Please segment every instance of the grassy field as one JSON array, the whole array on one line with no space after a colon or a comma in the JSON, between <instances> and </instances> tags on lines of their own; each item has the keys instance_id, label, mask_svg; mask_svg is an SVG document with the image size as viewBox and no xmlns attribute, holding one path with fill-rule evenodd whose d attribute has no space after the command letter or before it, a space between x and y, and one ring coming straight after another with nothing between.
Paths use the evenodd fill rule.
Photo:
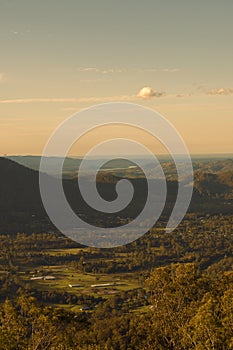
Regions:
<instances>
[{"instance_id":1,"label":"grassy field","mask_svg":"<svg viewBox=\"0 0 233 350\"><path fill-rule=\"evenodd\" d=\"M141 287L133 273L121 274L93 274L89 273L79 272L73 268L64 266L42 266L38 269L39 273L35 276L53 276L55 279L47 280L42 279L40 280L31 280L32 275L23 276L24 280L28 282L33 287L39 290L50 290L67 292L71 292L74 294L87 294L95 296L108 296L117 292L131 290L136 289ZM102 284L107 284L106 283L114 284L113 286L93 287L91 285ZM78 287L71 287L68 285L78 285Z\"/></svg>"},{"instance_id":2,"label":"grassy field","mask_svg":"<svg viewBox=\"0 0 233 350\"><path fill-rule=\"evenodd\" d=\"M75 255L81 251L85 251L84 250L87 252L91 251L90 250L89 248L67 248L65 249L57 249L45 250L44 253L46 255L57 256L74 255Z\"/></svg>"}]
</instances>

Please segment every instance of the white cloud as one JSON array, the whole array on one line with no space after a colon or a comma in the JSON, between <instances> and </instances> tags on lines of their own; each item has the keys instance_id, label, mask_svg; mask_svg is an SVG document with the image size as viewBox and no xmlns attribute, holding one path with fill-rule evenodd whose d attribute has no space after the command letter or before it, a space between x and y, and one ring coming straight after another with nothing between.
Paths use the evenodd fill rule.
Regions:
<instances>
[{"instance_id":1,"label":"white cloud","mask_svg":"<svg viewBox=\"0 0 233 350\"><path fill-rule=\"evenodd\" d=\"M160 97L165 96L165 93L163 92L159 92L154 90L152 87L147 86L145 87L144 87L139 91L137 95L139 98L148 99L156 97Z\"/></svg>"},{"instance_id":2,"label":"white cloud","mask_svg":"<svg viewBox=\"0 0 233 350\"><path fill-rule=\"evenodd\" d=\"M141 89L138 93L139 94L125 95L106 96L100 97L75 97L61 98L51 97L43 98L45 97L24 98L0 99L0 104L24 104L47 103L62 103L66 104L67 103L71 104L84 103L93 103L116 102L132 102L137 101L141 99L148 100L153 98L168 97L166 98L173 97L171 98L177 97L177 98L190 96L190 94L168 94L164 92L154 90L152 87L146 86ZM73 108L71 105L69 108Z\"/></svg>"},{"instance_id":3,"label":"white cloud","mask_svg":"<svg viewBox=\"0 0 233 350\"><path fill-rule=\"evenodd\" d=\"M233 88L216 88L218 89L213 89L207 92L207 94L212 95L228 95L233 94Z\"/></svg>"},{"instance_id":4,"label":"white cloud","mask_svg":"<svg viewBox=\"0 0 233 350\"><path fill-rule=\"evenodd\" d=\"M24 98L4 99L0 100L0 104L22 104L45 103L72 103L70 104L77 103L94 103L115 102L119 102L123 101L128 102L132 102L137 101L141 99L148 100L154 98L165 97L169 98L170 97L186 97L190 95L177 94L171 95L173 94L168 94L164 92L155 91L152 87L144 87L137 93L139 94L125 95L108 96L102 97L94 97L66 98L42 98L38 97L32 98Z\"/></svg>"}]
</instances>

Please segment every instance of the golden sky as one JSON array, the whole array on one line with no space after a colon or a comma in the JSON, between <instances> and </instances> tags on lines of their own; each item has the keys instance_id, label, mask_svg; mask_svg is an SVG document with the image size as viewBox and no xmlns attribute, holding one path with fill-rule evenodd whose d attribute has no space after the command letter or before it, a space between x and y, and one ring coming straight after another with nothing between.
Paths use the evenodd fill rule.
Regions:
<instances>
[{"instance_id":1,"label":"golden sky","mask_svg":"<svg viewBox=\"0 0 233 350\"><path fill-rule=\"evenodd\" d=\"M138 0L118 1L69 0L33 1L29 0L11 1L0 0L0 132L0 154L41 154L48 139L55 128L68 117L76 112L95 104L118 101L133 102L152 108L167 118L177 129L185 141L191 153L233 153L233 48L232 44L233 24L233 2L212 0L189 2L184 0L172 1L147 0L143 2ZM132 128L127 130L119 127L94 131L91 135L83 137L71 151L72 155L84 155L93 144L107 137L115 137L123 135L143 142L156 153L164 153L164 149L157 141Z\"/></svg>"}]
</instances>

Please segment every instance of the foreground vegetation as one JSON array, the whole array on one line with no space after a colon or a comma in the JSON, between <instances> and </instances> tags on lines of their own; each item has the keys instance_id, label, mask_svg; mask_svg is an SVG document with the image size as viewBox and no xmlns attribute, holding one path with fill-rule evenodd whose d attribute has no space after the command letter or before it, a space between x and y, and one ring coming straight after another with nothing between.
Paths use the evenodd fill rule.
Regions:
<instances>
[{"instance_id":1,"label":"foreground vegetation","mask_svg":"<svg viewBox=\"0 0 233 350\"><path fill-rule=\"evenodd\" d=\"M67 349L146 350L155 349L168 350L173 349L184 350L189 349L202 350L233 350L233 240L232 229L233 217L229 215L200 216L189 214L175 232L165 233L159 226L137 241L127 246L103 250L82 247L56 233L32 234L0 235L0 303L0 350L24 349Z\"/></svg>"},{"instance_id":2,"label":"foreground vegetation","mask_svg":"<svg viewBox=\"0 0 233 350\"><path fill-rule=\"evenodd\" d=\"M146 282L150 292L150 309L147 313L132 314L121 308L125 301L121 296L115 296L99 304L94 313L76 313L46 306L39 305L37 300L21 291L19 297L12 301L8 299L4 302L0 316L0 334L1 342L0 349L149 349L233 349L233 273L201 274L195 264L173 264L169 266L155 269Z\"/></svg>"}]
</instances>

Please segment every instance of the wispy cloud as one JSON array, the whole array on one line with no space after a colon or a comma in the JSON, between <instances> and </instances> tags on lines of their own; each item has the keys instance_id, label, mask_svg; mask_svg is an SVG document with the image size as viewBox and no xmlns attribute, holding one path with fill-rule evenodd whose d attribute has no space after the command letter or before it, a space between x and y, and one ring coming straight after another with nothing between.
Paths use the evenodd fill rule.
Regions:
<instances>
[{"instance_id":1,"label":"wispy cloud","mask_svg":"<svg viewBox=\"0 0 233 350\"><path fill-rule=\"evenodd\" d=\"M0 104L24 104L47 103L65 103L63 104L69 103L73 104L74 103L93 103L116 102L122 102L120 101L130 102L144 100L149 100L155 98L168 97L174 98L187 97L191 95L179 94L170 94L166 92L156 90L149 86L146 86L139 90L138 94L124 95L107 96L101 97L82 97L60 98L54 98L56 97L48 98L24 98L4 99L0 100ZM72 106L68 108L73 108Z\"/></svg>"},{"instance_id":2,"label":"wispy cloud","mask_svg":"<svg viewBox=\"0 0 233 350\"><path fill-rule=\"evenodd\" d=\"M213 89L206 92L209 95L229 95L233 94L233 88L216 88L218 89Z\"/></svg>"},{"instance_id":3,"label":"wispy cloud","mask_svg":"<svg viewBox=\"0 0 233 350\"><path fill-rule=\"evenodd\" d=\"M178 68L137 68L130 71L141 73L153 73L166 72L171 73L175 72L179 72L181 70Z\"/></svg>"},{"instance_id":4,"label":"wispy cloud","mask_svg":"<svg viewBox=\"0 0 233 350\"><path fill-rule=\"evenodd\" d=\"M137 73L147 73L166 72L178 72L181 70L178 68L132 68L107 68L89 67L79 67L78 70L79 72L90 73L108 74L123 73L128 73L132 72Z\"/></svg>"},{"instance_id":5,"label":"wispy cloud","mask_svg":"<svg viewBox=\"0 0 233 350\"><path fill-rule=\"evenodd\" d=\"M85 72L100 72L98 71L100 70L95 67L82 67L78 68L78 71Z\"/></svg>"},{"instance_id":6,"label":"wispy cloud","mask_svg":"<svg viewBox=\"0 0 233 350\"><path fill-rule=\"evenodd\" d=\"M137 99L138 99L137 95L124 95L120 96L99 97L76 98L24 98L8 99L0 100L0 104L21 104L40 103L76 103L101 102L122 101L133 101Z\"/></svg>"},{"instance_id":7,"label":"wispy cloud","mask_svg":"<svg viewBox=\"0 0 233 350\"><path fill-rule=\"evenodd\" d=\"M20 104L37 103L44 103L69 102L77 102L78 99L72 98L16 98L14 99L6 99L0 100L0 104Z\"/></svg>"},{"instance_id":8,"label":"wispy cloud","mask_svg":"<svg viewBox=\"0 0 233 350\"><path fill-rule=\"evenodd\" d=\"M80 67L79 66L78 71L83 72L95 73L106 74L121 73L126 72L126 69L116 68L106 68L106 69L94 67Z\"/></svg>"},{"instance_id":9,"label":"wispy cloud","mask_svg":"<svg viewBox=\"0 0 233 350\"><path fill-rule=\"evenodd\" d=\"M72 103L70 104L77 103L94 103L115 102L119 102L123 101L128 102L132 102L142 100L149 100L155 98L159 98L163 97L168 98L179 98L183 97L183 98L192 96L189 94L169 94L164 92L156 91L148 87L144 87L137 94L133 95L120 95L116 96L98 97L94 97L72 98L26 98L4 99L0 100L0 105L6 104L26 104L47 103L51 103L49 104L56 103Z\"/></svg>"},{"instance_id":10,"label":"wispy cloud","mask_svg":"<svg viewBox=\"0 0 233 350\"><path fill-rule=\"evenodd\" d=\"M178 68L164 68L162 69L161 70L161 71L166 72L178 72L181 70Z\"/></svg>"},{"instance_id":11,"label":"wispy cloud","mask_svg":"<svg viewBox=\"0 0 233 350\"><path fill-rule=\"evenodd\" d=\"M101 78L99 79L84 79L78 80L81 82L79 83L91 84L101 82L110 82L113 80L109 78L110 79L105 78Z\"/></svg>"},{"instance_id":12,"label":"wispy cloud","mask_svg":"<svg viewBox=\"0 0 233 350\"><path fill-rule=\"evenodd\" d=\"M27 35L32 32L31 31L30 29L24 30L23 31L18 29L13 29L10 31L10 35L11 34L15 36L22 36Z\"/></svg>"},{"instance_id":13,"label":"wispy cloud","mask_svg":"<svg viewBox=\"0 0 233 350\"><path fill-rule=\"evenodd\" d=\"M137 95L140 98L146 99L150 99L156 97L161 97L166 95L165 92L160 92L153 89L152 87L147 86L140 89L140 90Z\"/></svg>"}]
</instances>

